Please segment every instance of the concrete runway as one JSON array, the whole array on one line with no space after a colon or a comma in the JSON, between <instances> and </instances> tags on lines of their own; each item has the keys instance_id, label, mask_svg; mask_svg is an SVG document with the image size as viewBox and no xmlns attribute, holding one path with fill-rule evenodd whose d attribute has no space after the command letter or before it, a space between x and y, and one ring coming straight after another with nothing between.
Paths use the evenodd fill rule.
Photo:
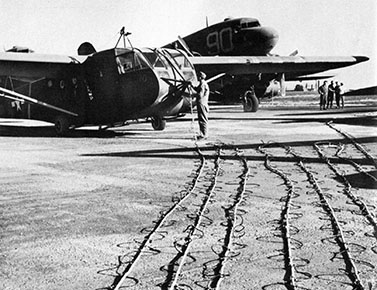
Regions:
<instances>
[{"instance_id":1,"label":"concrete runway","mask_svg":"<svg viewBox=\"0 0 377 290\"><path fill-rule=\"evenodd\" d=\"M195 289L211 286L220 289L287 289L291 286L312 289L361 289L371 286L377 288L377 182L376 166L377 146L377 103L352 103L342 110L336 109L321 111L311 103L276 100L261 104L258 113L244 113L239 105L211 107L209 138L194 144L193 135L198 126L189 115L181 119L168 121L165 131L153 131L150 124L141 122L101 132L93 128L78 129L65 138L54 137L53 129L44 123L6 119L0 119L1 195L0 214L1 218L0 289L110 289L123 286L129 289L167 289L172 285ZM153 232L154 225L171 209L172 215L163 220L160 228ZM187 194L188 198L176 210L172 207Z\"/></svg>"}]
</instances>

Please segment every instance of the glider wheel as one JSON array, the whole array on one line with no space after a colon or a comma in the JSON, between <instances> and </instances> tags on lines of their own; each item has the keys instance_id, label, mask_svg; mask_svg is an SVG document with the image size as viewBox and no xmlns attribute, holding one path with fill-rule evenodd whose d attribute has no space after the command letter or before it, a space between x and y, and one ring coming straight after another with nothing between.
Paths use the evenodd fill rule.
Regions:
<instances>
[{"instance_id":1,"label":"glider wheel","mask_svg":"<svg viewBox=\"0 0 377 290\"><path fill-rule=\"evenodd\" d=\"M55 122L55 130L58 136L64 136L69 130L70 125L69 122L68 118L64 116L60 115L56 117Z\"/></svg>"},{"instance_id":2,"label":"glider wheel","mask_svg":"<svg viewBox=\"0 0 377 290\"><path fill-rule=\"evenodd\" d=\"M162 119L162 117L152 117L151 120L152 126L154 130L156 130L161 131L165 129L166 125L166 120Z\"/></svg>"},{"instance_id":3,"label":"glider wheel","mask_svg":"<svg viewBox=\"0 0 377 290\"><path fill-rule=\"evenodd\" d=\"M244 112L257 112L257 111L259 107L259 102L257 97L250 91L246 91L244 95L244 100L243 104Z\"/></svg>"}]
</instances>

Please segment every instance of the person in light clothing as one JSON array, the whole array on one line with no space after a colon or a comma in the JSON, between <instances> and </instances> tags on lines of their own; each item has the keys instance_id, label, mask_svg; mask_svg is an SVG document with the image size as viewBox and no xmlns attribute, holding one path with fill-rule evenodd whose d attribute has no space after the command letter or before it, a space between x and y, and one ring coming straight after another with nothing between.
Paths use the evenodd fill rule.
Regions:
<instances>
[{"instance_id":1,"label":"person in light clothing","mask_svg":"<svg viewBox=\"0 0 377 290\"><path fill-rule=\"evenodd\" d=\"M195 89L198 94L196 96L196 102L198 118L199 127L200 133L197 137L198 139L202 139L207 137L208 135L208 119L209 109L208 102L209 94L210 92L209 87L205 79L206 79L206 75L204 72L200 72L199 75L199 84Z\"/></svg>"}]
</instances>

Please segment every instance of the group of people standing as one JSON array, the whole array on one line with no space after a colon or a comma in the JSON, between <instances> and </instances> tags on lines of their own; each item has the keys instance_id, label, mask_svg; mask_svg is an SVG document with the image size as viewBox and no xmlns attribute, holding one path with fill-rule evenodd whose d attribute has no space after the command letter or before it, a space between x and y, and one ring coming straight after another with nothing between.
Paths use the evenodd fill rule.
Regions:
<instances>
[{"instance_id":1,"label":"group of people standing","mask_svg":"<svg viewBox=\"0 0 377 290\"><path fill-rule=\"evenodd\" d=\"M320 95L320 110L332 109L334 100L335 97L336 108L344 108L344 92L343 83L339 83L337 82L331 81L329 85L327 85L327 81L324 81L322 85L318 88L318 92Z\"/></svg>"}]
</instances>

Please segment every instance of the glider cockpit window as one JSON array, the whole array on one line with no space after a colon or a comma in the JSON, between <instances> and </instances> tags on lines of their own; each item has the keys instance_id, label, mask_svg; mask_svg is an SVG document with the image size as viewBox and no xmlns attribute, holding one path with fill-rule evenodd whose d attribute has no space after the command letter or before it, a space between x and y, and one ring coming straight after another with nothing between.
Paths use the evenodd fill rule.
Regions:
<instances>
[{"instance_id":1,"label":"glider cockpit window","mask_svg":"<svg viewBox=\"0 0 377 290\"><path fill-rule=\"evenodd\" d=\"M138 53L133 51L118 56L116 57L116 61L118 69L119 74L123 74L132 71L138 70L143 68L147 68L149 67L145 59Z\"/></svg>"}]
</instances>

